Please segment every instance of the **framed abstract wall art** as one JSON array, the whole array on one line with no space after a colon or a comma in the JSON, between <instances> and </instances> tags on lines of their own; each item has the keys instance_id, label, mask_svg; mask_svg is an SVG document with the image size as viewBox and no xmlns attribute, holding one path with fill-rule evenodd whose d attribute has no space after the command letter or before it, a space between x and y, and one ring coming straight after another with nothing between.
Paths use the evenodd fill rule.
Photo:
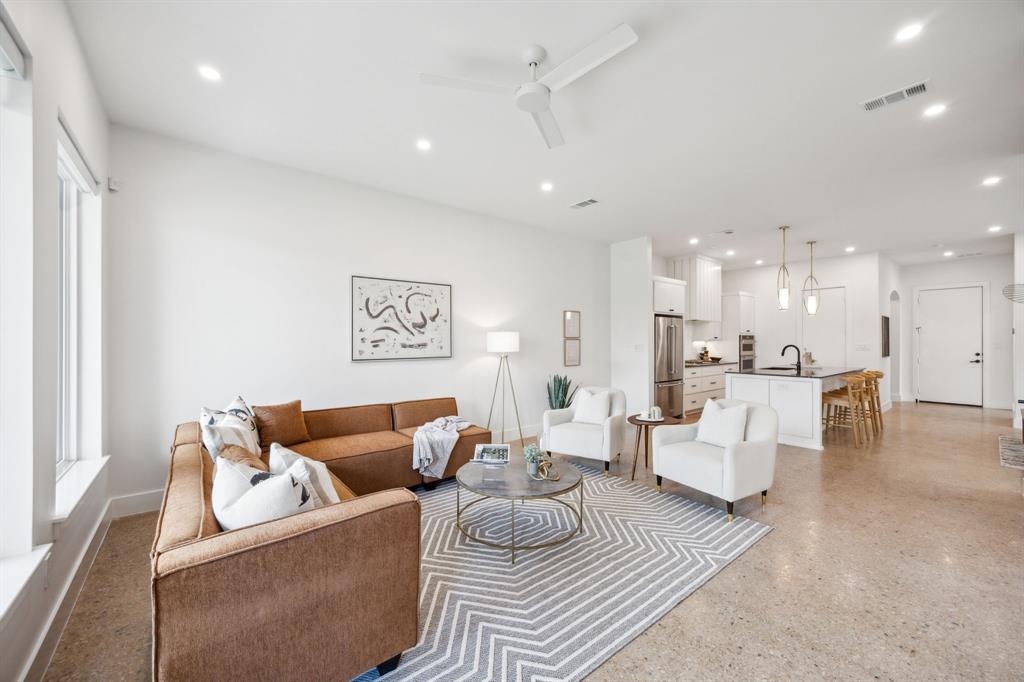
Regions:
<instances>
[{"instance_id":1,"label":"framed abstract wall art","mask_svg":"<svg viewBox=\"0 0 1024 682\"><path fill-rule=\"evenodd\" d=\"M357 361L445 358L452 358L452 300L451 285L359 276L352 276L351 329L351 360Z\"/></svg>"}]
</instances>

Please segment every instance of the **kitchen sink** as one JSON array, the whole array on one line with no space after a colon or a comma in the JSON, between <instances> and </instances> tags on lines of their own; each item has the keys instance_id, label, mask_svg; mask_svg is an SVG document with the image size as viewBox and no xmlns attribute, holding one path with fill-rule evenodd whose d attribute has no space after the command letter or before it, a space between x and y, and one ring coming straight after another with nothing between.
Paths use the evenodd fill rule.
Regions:
<instances>
[{"instance_id":1,"label":"kitchen sink","mask_svg":"<svg viewBox=\"0 0 1024 682\"><path fill-rule=\"evenodd\" d=\"M760 369L780 371L785 370L796 371L796 366L774 366L772 367L766 367Z\"/></svg>"}]
</instances>

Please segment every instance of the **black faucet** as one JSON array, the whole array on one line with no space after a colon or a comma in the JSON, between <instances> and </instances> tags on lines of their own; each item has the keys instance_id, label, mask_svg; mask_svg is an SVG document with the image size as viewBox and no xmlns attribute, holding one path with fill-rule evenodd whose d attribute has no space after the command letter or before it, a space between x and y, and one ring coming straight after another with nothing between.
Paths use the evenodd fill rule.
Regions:
<instances>
[{"instance_id":1,"label":"black faucet","mask_svg":"<svg viewBox=\"0 0 1024 682\"><path fill-rule=\"evenodd\" d=\"M784 358L786 352L790 347L797 351L796 368L796 374L799 375L801 374L801 367L800 350L798 346L790 344L783 347L781 354Z\"/></svg>"}]
</instances>

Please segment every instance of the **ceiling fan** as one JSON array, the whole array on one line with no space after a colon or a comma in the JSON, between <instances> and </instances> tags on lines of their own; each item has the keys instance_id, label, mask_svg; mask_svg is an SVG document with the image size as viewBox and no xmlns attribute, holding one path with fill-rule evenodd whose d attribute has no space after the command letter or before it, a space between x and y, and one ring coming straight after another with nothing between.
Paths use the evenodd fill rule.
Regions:
<instances>
[{"instance_id":1,"label":"ceiling fan","mask_svg":"<svg viewBox=\"0 0 1024 682\"><path fill-rule=\"evenodd\" d=\"M466 90L498 94L512 94L518 108L531 114L548 148L562 145L565 141L550 107L551 93L565 87L637 42L638 36L629 24L622 24L590 44L581 51L538 79L537 68L546 58L546 50L538 45L531 45L524 51L523 59L530 68L531 80L518 86L508 86L424 73L420 73L420 81L427 84Z\"/></svg>"}]
</instances>

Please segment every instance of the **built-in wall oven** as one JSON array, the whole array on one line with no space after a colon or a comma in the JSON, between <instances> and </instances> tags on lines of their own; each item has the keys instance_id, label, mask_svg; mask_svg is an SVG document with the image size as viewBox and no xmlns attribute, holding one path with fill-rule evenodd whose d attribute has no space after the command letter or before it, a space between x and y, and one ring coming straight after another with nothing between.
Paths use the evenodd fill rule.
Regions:
<instances>
[{"instance_id":1,"label":"built-in wall oven","mask_svg":"<svg viewBox=\"0 0 1024 682\"><path fill-rule=\"evenodd\" d=\"M741 334L739 337L739 363L738 370L741 372L753 372L755 365L755 339L753 334Z\"/></svg>"}]
</instances>

